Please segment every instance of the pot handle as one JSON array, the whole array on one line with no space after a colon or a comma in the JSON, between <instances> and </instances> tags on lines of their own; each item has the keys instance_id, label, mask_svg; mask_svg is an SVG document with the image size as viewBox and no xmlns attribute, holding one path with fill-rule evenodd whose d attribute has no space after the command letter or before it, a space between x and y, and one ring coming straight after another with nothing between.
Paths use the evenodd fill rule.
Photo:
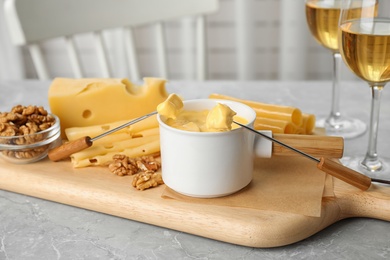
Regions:
<instances>
[{"instance_id":1,"label":"pot handle","mask_svg":"<svg viewBox=\"0 0 390 260\"><path fill-rule=\"evenodd\" d=\"M338 159L343 157L344 147L344 139L341 137L331 136L309 135L287 134L274 134L273 136L271 131L259 131L261 132L283 143L284 143L312 156L317 157L334 158ZM268 140L260 135L256 135L254 146L255 156L263 158L269 158L274 155L281 156L300 156L299 154L291 150L269 140Z\"/></svg>"},{"instance_id":2,"label":"pot handle","mask_svg":"<svg viewBox=\"0 0 390 260\"><path fill-rule=\"evenodd\" d=\"M260 135L257 134L256 136L255 134L254 147L255 156L261 158L270 158L272 157L273 143L272 141L268 140ZM272 132L272 131L261 130L260 132L270 137L273 137Z\"/></svg>"}]
</instances>

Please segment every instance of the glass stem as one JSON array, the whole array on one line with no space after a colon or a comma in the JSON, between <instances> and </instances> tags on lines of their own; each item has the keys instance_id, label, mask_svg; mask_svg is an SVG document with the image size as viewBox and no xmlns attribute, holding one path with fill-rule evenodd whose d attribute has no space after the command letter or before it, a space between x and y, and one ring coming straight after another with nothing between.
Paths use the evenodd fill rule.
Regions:
<instances>
[{"instance_id":1,"label":"glass stem","mask_svg":"<svg viewBox=\"0 0 390 260\"><path fill-rule=\"evenodd\" d=\"M365 157L361 164L367 171L373 172L380 171L382 167L382 163L379 161L377 153L377 143L378 131L380 108L380 103L382 92L384 86L371 85L372 98L371 105L370 125L369 128L369 139L367 152Z\"/></svg>"},{"instance_id":2,"label":"glass stem","mask_svg":"<svg viewBox=\"0 0 390 260\"><path fill-rule=\"evenodd\" d=\"M341 58L341 54L337 52L333 52L333 77L332 100L331 111L329 116L326 121L329 124L333 127L338 127L337 124L337 120L341 117L340 108L340 70Z\"/></svg>"}]
</instances>

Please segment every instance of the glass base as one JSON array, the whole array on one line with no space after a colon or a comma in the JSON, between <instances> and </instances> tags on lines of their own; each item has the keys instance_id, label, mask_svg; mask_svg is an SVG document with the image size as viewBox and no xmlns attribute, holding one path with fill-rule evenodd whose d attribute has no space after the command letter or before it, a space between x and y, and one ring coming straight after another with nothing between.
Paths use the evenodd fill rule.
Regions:
<instances>
[{"instance_id":1,"label":"glass base","mask_svg":"<svg viewBox=\"0 0 390 260\"><path fill-rule=\"evenodd\" d=\"M316 122L316 127L320 127L325 129L326 135L333 136L340 136L346 139L351 139L362 135L367 131L367 126L362 120L345 117L340 117L336 119L331 119L327 118L319 118Z\"/></svg>"},{"instance_id":2,"label":"glass base","mask_svg":"<svg viewBox=\"0 0 390 260\"><path fill-rule=\"evenodd\" d=\"M364 165L362 163L364 159L363 157L344 157L340 160L343 165L361 173L371 178L373 178L390 181L390 158L382 157L379 158L379 161L373 162L369 162L366 164L370 167L367 167Z\"/></svg>"}]
</instances>

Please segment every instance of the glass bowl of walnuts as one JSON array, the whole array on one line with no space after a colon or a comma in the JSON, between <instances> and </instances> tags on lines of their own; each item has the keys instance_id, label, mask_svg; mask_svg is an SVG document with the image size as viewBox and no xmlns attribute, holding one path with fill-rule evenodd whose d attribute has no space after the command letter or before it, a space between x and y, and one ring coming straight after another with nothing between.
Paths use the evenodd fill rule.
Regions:
<instances>
[{"instance_id":1,"label":"glass bowl of walnuts","mask_svg":"<svg viewBox=\"0 0 390 260\"><path fill-rule=\"evenodd\" d=\"M19 164L23 164L35 162L46 157L49 150L59 145L61 141L60 134L61 136L60 123L58 117L53 114L48 113L43 107L30 105L29 106L16 105L18 106L13 107L10 112L0 112L0 157L9 162Z\"/></svg>"}]
</instances>

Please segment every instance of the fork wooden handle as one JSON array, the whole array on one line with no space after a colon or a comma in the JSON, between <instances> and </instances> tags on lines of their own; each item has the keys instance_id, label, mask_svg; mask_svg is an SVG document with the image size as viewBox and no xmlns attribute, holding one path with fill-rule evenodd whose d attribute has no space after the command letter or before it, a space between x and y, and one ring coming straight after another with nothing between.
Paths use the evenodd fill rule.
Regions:
<instances>
[{"instance_id":1,"label":"fork wooden handle","mask_svg":"<svg viewBox=\"0 0 390 260\"><path fill-rule=\"evenodd\" d=\"M339 163L326 158L322 157L317 165L318 168L323 171L337 178L358 188L364 191L368 189L371 185L371 178L368 177L343 165Z\"/></svg>"},{"instance_id":2,"label":"fork wooden handle","mask_svg":"<svg viewBox=\"0 0 390 260\"><path fill-rule=\"evenodd\" d=\"M87 148L91 146L93 142L92 142L90 136L86 136L70 142L66 143L49 151L48 154L49 159L53 161L60 161L60 160L68 158L71 154L78 152Z\"/></svg>"}]
</instances>

